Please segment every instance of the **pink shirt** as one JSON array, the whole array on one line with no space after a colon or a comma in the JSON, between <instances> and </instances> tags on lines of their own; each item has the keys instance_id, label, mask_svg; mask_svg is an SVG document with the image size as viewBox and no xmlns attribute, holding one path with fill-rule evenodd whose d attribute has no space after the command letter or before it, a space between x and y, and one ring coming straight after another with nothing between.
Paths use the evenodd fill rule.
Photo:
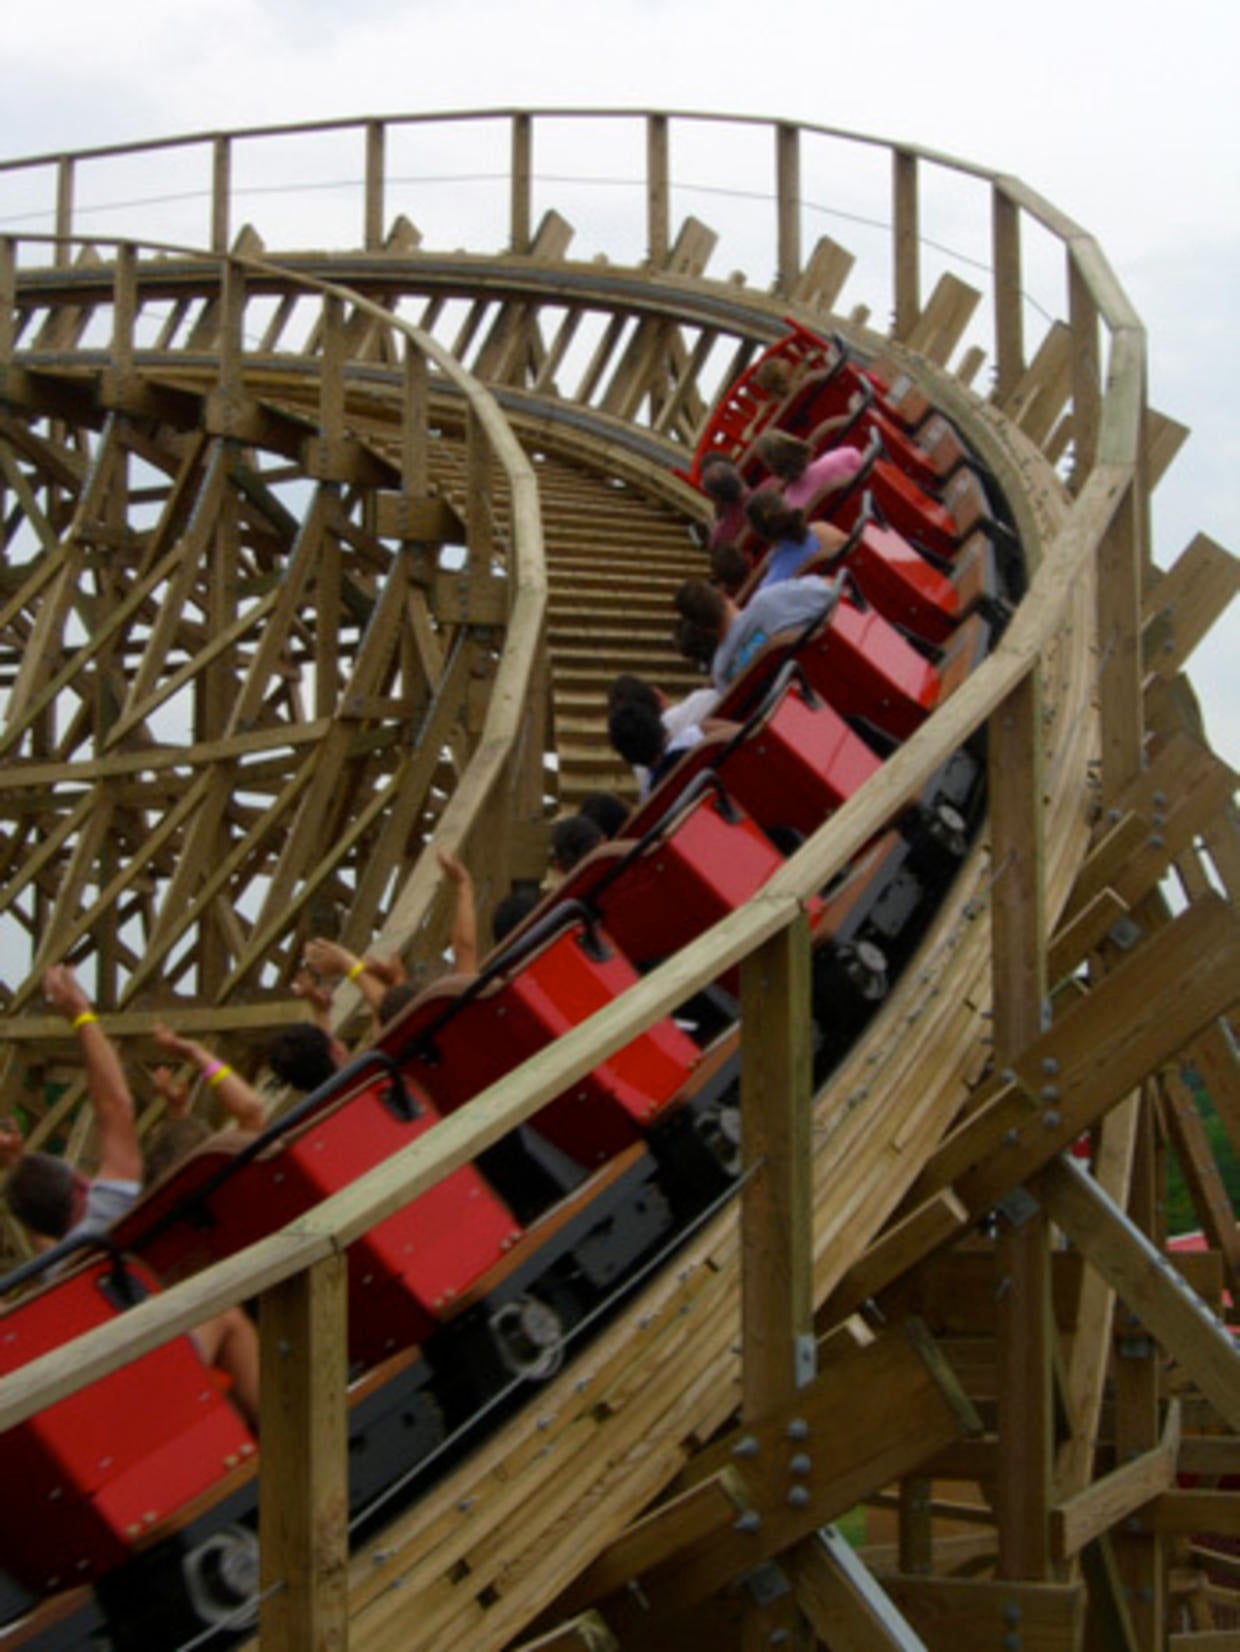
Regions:
<instances>
[{"instance_id":1,"label":"pink shirt","mask_svg":"<svg viewBox=\"0 0 1240 1652\"><path fill-rule=\"evenodd\" d=\"M831 450L810 462L799 479L786 483L782 490L784 499L789 506L799 509L804 508L819 492L823 487L833 482L844 482L857 473L863 463L863 455L860 449L848 445Z\"/></svg>"}]
</instances>

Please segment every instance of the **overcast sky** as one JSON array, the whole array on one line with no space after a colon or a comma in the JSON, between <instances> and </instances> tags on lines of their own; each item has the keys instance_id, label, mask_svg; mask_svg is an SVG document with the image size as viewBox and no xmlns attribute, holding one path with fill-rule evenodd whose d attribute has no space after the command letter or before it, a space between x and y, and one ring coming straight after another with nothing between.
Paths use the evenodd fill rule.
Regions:
<instances>
[{"instance_id":1,"label":"overcast sky","mask_svg":"<svg viewBox=\"0 0 1240 1652\"><path fill-rule=\"evenodd\" d=\"M1193 428L1193 436L1155 500L1156 555L1169 563L1198 529L1240 552L1240 425L1232 406L1240 397L1237 297L1240 279L1240 120L1235 89L1240 61L1240 9L1235 0L1185 0L1171 9L1148 0L932 0L883 0L880 5L786 2L769 10L735 1L619 0L598 8L552 0L172 0L62 0L56 7L6 7L0 152L12 156L201 130L328 117L520 105L660 107L783 116L911 141L1016 174L1095 234L1150 332L1150 402ZM1240 765L1240 628L1233 610L1195 659L1194 670L1216 746Z\"/></svg>"}]
</instances>

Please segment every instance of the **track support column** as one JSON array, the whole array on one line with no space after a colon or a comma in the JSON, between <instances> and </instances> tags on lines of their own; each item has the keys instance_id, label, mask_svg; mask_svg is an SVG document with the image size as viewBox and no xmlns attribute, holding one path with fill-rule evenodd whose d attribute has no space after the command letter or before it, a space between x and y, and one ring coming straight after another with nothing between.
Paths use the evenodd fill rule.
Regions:
<instances>
[{"instance_id":1,"label":"track support column","mask_svg":"<svg viewBox=\"0 0 1240 1652\"><path fill-rule=\"evenodd\" d=\"M260 1500L261 1590L260 1645L264 1652L343 1652L348 1644L348 1559L346 1265L343 1253L336 1253L263 1295L261 1313L261 1475Z\"/></svg>"}]
</instances>

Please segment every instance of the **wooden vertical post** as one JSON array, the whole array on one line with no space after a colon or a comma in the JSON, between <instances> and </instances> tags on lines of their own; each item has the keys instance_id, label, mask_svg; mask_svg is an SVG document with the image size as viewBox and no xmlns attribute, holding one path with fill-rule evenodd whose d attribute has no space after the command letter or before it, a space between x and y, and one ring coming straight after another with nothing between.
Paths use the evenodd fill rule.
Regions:
<instances>
[{"instance_id":1,"label":"wooden vertical post","mask_svg":"<svg viewBox=\"0 0 1240 1652\"><path fill-rule=\"evenodd\" d=\"M1021 285L1021 258L1020 215L1018 206L996 184L992 198L992 236L994 279L994 311L996 370L994 398L1000 405L1013 393L1024 371L1023 303Z\"/></svg>"},{"instance_id":2,"label":"wooden vertical post","mask_svg":"<svg viewBox=\"0 0 1240 1652\"><path fill-rule=\"evenodd\" d=\"M998 1471L996 1493L999 1533L998 1575L1011 1579L1041 1580L1051 1575L1049 1512L1053 1455L1052 1358L1054 1336L1047 1223L1040 1211L1010 1213L997 1242L999 1301L997 1315ZM1037 665L992 716L989 727L989 787L992 864L992 975L996 1064L1008 1064L1042 1031L1046 984L1043 836L1043 795L1040 674ZM1055 1108L1053 1074L1046 1074L1045 1106Z\"/></svg>"},{"instance_id":3,"label":"wooden vertical post","mask_svg":"<svg viewBox=\"0 0 1240 1652\"><path fill-rule=\"evenodd\" d=\"M741 1200L742 1416L754 1422L787 1400L814 1375L811 1164L812 1146L812 1075L809 923L805 911L743 961L741 984L741 1107L745 1181ZM755 1601L745 1609L741 1643L746 1652L771 1639L771 1614ZM790 1624L780 1625L804 1645L803 1626L795 1610Z\"/></svg>"},{"instance_id":4,"label":"wooden vertical post","mask_svg":"<svg viewBox=\"0 0 1240 1652\"><path fill-rule=\"evenodd\" d=\"M1101 414L1102 382L1098 309L1069 243L1068 254L1068 279L1069 313L1072 339L1073 433L1073 463L1069 486L1078 495L1088 478L1095 461Z\"/></svg>"},{"instance_id":5,"label":"wooden vertical post","mask_svg":"<svg viewBox=\"0 0 1240 1652\"><path fill-rule=\"evenodd\" d=\"M1159 1395L1161 1358L1145 1326L1121 1303L1113 1366L1114 1377L1116 1461L1118 1467L1158 1446L1161 1430ZM1164 1643L1166 1620L1166 1588L1165 1539L1157 1532L1134 1533L1120 1528L1113 1537L1115 1555L1137 1644L1146 1652L1156 1652ZM1152 1082L1147 1082L1141 1096L1133 1179L1128 1214L1161 1250L1165 1240L1165 1223L1161 1204L1166 1165L1157 1137Z\"/></svg>"},{"instance_id":6,"label":"wooden vertical post","mask_svg":"<svg viewBox=\"0 0 1240 1652\"><path fill-rule=\"evenodd\" d=\"M897 148L893 152L893 209L894 231L893 262L894 302L893 333L896 338L905 338L920 315L919 251L919 206L917 156Z\"/></svg>"},{"instance_id":7,"label":"wooden vertical post","mask_svg":"<svg viewBox=\"0 0 1240 1652\"><path fill-rule=\"evenodd\" d=\"M72 262L71 238L73 227L75 165L73 157L62 154L57 165L57 180L55 230L58 241L55 253L55 264L66 265Z\"/></svg>"},{"instance_id":8,"label":"wooden vertical post","mask_svg":"<svg viewBox=\"0 0 1240 1652\"><path fill-rule=\"evenodd\" d=\"M210 244L213 251L222 254L227 252L230 232L231 174L231 140L226 136L218 136L213 140L212 153L211 234Z\"/></svg>"},{"instance_id":9,"label":"wooden vertical post","mask_svg":"<svg viewBox=\"0 0 1240 1652\"><path fill-rule=\"evenodd\" d=\"M114 273L114 285L112 357L117 374L123 379L132 373L133 365L134 330L137 306L136 291L136 248L128 243L117 246Z\"/></svg>"},{"instance_id":10,"label":"wooden vertical post","mask_svg":"<svg viewBox=\"0 0 1240 1652\"><path fill-rule=\"evenodd\" d=\"M512 118L511 146L511 251L518 254L529 253L532 243L532 119L528 113L516 113Z\"/></svg>"},{"instance_id":11,"label":"wooden vertical post","mask_svg":"<svg viewBox=\"0 0 1240 1652\"><path fill-rule=\"evenodd\" d=\"M320 376L319 417L320 434L324 448L329 455L344 437L344 365L345 347L343 302L337 295L329 293L323 296L322 356Z\"/></svg>"},{"instance_id":12,"label":"wooden vertical post","mask_svg":"<svg viewBox=\"0 0 1240 1652\"><path fill-rule=\"evenodd\" d=\"M495 541L492 472L493 455L489 436L472 409L468 415L466 449L465 486L467 509L468 572L481 577L489 576Z\"/></svg>"},{"instance_id":13,"label":"wooden vertical post","mask_svg":"<svg viewBox=\"0 0 1240 1652\"><path fill-rule=\"evenodd\" d=\"M424 353L406 336L403 390L404 399L401 431L403 488L406 498L425 495L429 484L428 422L429 416L429 389L427 364Z\"/></svg>"},{"instance_id":14,"label":"wooden vertical post","mask_svg":"<svg viewBox=\"0 0 1240 1652\"><path fill-rule=\"evenodd\" d=\"M800 131L796 125L781 123L776 129L777 187L777 286L779 293L786 295L793 291L801 273L801 208Z\"/></svg>"},{"instance_id":15,"label":"wooden vertical post","mask_svg":"<svg viewBox=\"0 0 1240 1652\"><path fill-rule=\"evenodd\" d=\"M0 240L0 363L10 362L14 345L17 267L17 240L11 236L2 236Z\"/></svg>"},{"instance_id":16,"label":"wooden vertical post","mask_svg":"<svg viewBox=\"0 0 1240 1652\"><path fill-rule=\"evenodd\" d=\"M670 246L670 150L668 121L665 115L653 114L647 117L646 128L647 163L647 226L648 260L651 268L657 269L666 262Z\"/></svg>"},{"instance_id":17,"label":"wooden vertical post","mask_svg":"<svg viewBox=\"0 0 1240 1652\"><path fill-rule=\"evenodd\" d=\"M382 250L384 234L386 129L383 121L372 119L365 123L365 188L364 211L364 245L367 252Z\"/></svg>"},{"instance_id":18,"label":"wooden vertical post","mask_svg":"<svg viewBox=\"0 0 1240 1652\"><path fill-rule=\"evenodd\" d=\"M1108 806L1143 766L1143 740L1141 616L1142 551L1146 502L1139 473L1132 480L1111 521L1100 547L1097 565L1098 694L1101 724L1101 802Z\"/></svg>"},{"instance_id":19,"label":"wooden vertical post","mask_svg":"<svg viewBox=\"0 0 1240 1652\"><path fill-rule=\"evenodd\" d=\"M243 318L246 298L244 272L236 261L228 258L223 265L221 280L219 350L219 393L226 406L239 404L242 393Z\"/></svg>"},{"instance_id":20,"label":"wooden vertical post","mask_svg":"<svg viewBox=\"0 0 1240 1652\"><path fill-rule=\"evenodd\" d=\"M804 913L746 959L742 967L742 1043L741 1066L742 1130L746 1176L742 1197L742 1406L745 1419L758 1419L789 1397L813 1369L800 1364L812 1348L812 1243L810 1197L811 1122L810 961L808 920Z\"/></svg>"},{"instance_id":21,"label":"wooden vertical post","mask_svg":"<svg viewBox=\"0 0 1240 1652\"><path fill-rule=\"evenodd\" d=\"M261 1307L261 1439L260 1522L261 1586L260 1647L266 1652L343 1652L348 1643L348 1554L346 1264L343 1254L335 1254L263 1295Z\"/></svg>"}]
</instances>

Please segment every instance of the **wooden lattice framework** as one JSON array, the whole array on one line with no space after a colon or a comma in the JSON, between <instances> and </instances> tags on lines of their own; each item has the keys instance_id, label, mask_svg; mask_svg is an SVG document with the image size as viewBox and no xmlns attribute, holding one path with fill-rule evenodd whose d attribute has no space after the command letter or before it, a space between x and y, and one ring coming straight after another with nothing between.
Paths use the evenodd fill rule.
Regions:
<instances>
[{"instance_id":1,"label":"wooden lattice framework","mask_svg":"<svg viewBox=\"0 0 1240 1652\"><path fill-rule=\"evenodd\" d=\"M1236 1534L1237 1495L1178 1487L1176 1471L1235 1472L1240 1395L1235 1347L1161 1255L1160 1185L1168 1142L1187 1169L1210 1251L1190 1280L1215 1305L1240 1282L1240 1243L1177 1063L1186 1051L1240 1143L1240 1091L1226 1015L1240 993L1234 776L1206 749L1181 667L1236 587L1236 562L1202 537L1162 576L1150 560L1148 495L1183 434L1145 406L1143 330L1093 241L1020 183L905 147L890 151L890 339L839 306L853 257L826 238L804 255L804 173L821 132L784 123L732 123L773 151L773 292L707 278L715 233L693 218L672 234L672 133L691 117L644 114L645 265L573 263L560 214L533 221L535 136L560 116L489 117L508 136L508 251L498 255L425 253L408 218L387 219L387 149L406 123L370 121L328 129L364 147L360 251L274 256L234 223L233 160L252 132L162 146L208 157L206 254L78 237L74 193L84 171L119 152L52 159L55 239L0 242L0 475L4 480L2 909L28 946L5 1019L5 1084L23 1086L38 1137L79 1136L73 1084L52 1102L61 1032L34 1004L38 967L75 946L89 954L109 1026L140 1064L155 1019L239 1042L300 1010L288 986L305 925L328 920L432 959L444 932L424 843L433 832L498 883L537 852L548 806L546 584L534 471L512 435L693 508L666 470L694 437L714 389L792 314L890 351L969 432L1012 503L1034 577L1000 651L746 909L416 1147L284 1233L5 1383L4 1425L228 1302L262 1294L265 1349L264 1494L297 1476L302 1517L265 1542L264 1645L325 1645L350 1616L355 1646L507 1646L548 1612L531 1646L886 1645L981 1645L1158 1647L1221 1644L1229 1588L1191 1560L1192 1533ZM734 959L765 1008L743 1045L749 1168L740 1218L723 1217L539 1403L539 1429L511 1428L347 1569L337 1521L343 1388L339 1251L360 1231L475 1152ZM880 1021L810 1109L803 1001L804 897L845 864L943 757L984 725L991 755L991 829ZM975 180L991 210L989 344L968 343L979 295L949 270L927 297L921 183L942 169ZM1062 243L1068 312L1027 347L1022 233L1032 223ZM894 1484L899 1544L857 1568L821 1528ZM783 1440L794 1421L824 1443L794 1469ZM1085 1128L1096 1132L1091 1176L1059 1156ZM1173 918L1159 886L1172 871L1188 904ZM994 364L991 396L972 392L985 347Z\"/></svg>"}]
</instances>

